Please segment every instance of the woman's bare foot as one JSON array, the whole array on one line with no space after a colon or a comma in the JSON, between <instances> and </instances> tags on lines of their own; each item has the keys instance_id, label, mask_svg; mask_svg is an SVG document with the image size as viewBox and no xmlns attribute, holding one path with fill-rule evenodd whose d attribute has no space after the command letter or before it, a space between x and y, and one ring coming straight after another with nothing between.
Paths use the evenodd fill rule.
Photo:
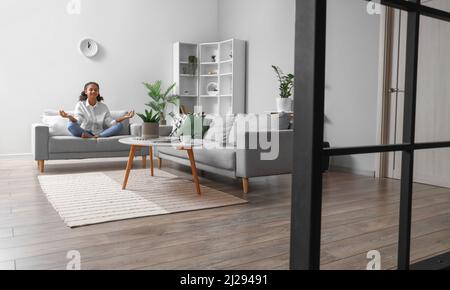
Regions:
<instances>
[{"instance_id":1,"label":"woman's bare foot","mask_svg":"<svg viewBox=\"0 0 450 290\"><path fill-rule=\"evenodd\" d=\"M86 138L84 139L90 138L94 138L94 136L88 133L84 132L83 132L81 136L81 138Z\"/></svg>"}]
</instances>

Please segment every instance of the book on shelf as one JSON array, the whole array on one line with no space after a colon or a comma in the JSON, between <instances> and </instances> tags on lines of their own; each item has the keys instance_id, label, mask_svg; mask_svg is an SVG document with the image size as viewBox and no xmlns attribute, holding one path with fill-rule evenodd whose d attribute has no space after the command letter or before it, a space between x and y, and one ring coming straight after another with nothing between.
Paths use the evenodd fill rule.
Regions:
<instances>
[{"instance_id":1,"label":"book on shelf","mask_svg":"<svg viewBox=\"0 0 450 290\"><path fill-rule=\"evenodd\" d=\"M180 113L183 114L188 114L189 112L184 105L180 105Z\"/></svg>"}]
</instances>

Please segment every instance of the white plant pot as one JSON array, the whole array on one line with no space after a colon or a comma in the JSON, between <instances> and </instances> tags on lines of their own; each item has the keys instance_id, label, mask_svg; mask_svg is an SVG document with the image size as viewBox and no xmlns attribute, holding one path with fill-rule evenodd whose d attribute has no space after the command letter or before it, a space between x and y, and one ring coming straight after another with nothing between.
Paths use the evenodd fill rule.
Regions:
<instances>
[{"instance_id":1,"label":"white plant pot","mask_svg":"<svg viewBox=\"0 0 450 290\"><path fill-rule=\"evenodd\" d=\"M293 108L293 100L289 98L278 98L276 99L277 107L277 111L280 112L292 112Z\"/></svg>"},{"instance_id":2,"label":"white plant pot","mask_svg":"<svg viewBox=\"0 0 450 290\"><path fill-rule=\"evenodd\" d=\"M159 136L159 124L157 123L143 123L142 126L142 138L147 139L158 138Z\"/></svg>"}]
</instances>

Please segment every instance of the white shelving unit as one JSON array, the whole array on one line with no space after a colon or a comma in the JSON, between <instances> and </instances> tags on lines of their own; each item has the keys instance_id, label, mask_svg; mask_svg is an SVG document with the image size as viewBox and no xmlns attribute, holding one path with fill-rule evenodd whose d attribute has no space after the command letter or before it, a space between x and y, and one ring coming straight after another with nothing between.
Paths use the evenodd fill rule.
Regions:
<instances>
[{"instance_id":1,"label":"white shelving unit","mask_svg":"<svg viewBox=\"0 0 450 290\"><path fill-rule=\"evenodd\" d=\"M198 63L194 66L189 63L189 57L194 56L198 59L198 44L176 42L174 45L173 50L174 61L173 66L174 83L176 83L175 94L180 95L180 103L184 105L188 111L193 111L198 102L198 67L199 67ZM193 70L195 67L195 73Z\"/></svg>"},{"instance_id":2,"label":"white shelving unit","mask_svg":"<svg viewBox=\"0 0 450 290\"><path fill-rule=\"evenodd\" d=\"M184 43L178 42L174 44L174 80L177 84L176 89L176 93L180 95L180 104L184 106L189 112L197 112L201 106L202 111L208 114L222 115L242 113L245 113L245 66L246 60L245 45L245 41L234 39L224 41L208 43L194 44ZM188 70L190 66L188 60L190 56L195 56L198 61L197 69L195 74Z\"/></svg>"}]
</instances>

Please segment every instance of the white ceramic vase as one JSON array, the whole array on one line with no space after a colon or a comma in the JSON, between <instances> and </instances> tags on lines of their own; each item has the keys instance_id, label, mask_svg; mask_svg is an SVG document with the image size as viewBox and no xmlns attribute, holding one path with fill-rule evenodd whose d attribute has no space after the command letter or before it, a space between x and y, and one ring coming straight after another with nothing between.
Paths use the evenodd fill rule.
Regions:
<instances>
[{"instance_id":1,"label":"white ceramic vase","mask_svg":"<svg viewBox=\"0 0 450 290\"><path fill-rule=\"evenodd\" d=\"M277 107L277 111L280 112L292 112L293 108L293 100L290 98L278 98L276 99Z\"/></svg>"}]
</instances>

